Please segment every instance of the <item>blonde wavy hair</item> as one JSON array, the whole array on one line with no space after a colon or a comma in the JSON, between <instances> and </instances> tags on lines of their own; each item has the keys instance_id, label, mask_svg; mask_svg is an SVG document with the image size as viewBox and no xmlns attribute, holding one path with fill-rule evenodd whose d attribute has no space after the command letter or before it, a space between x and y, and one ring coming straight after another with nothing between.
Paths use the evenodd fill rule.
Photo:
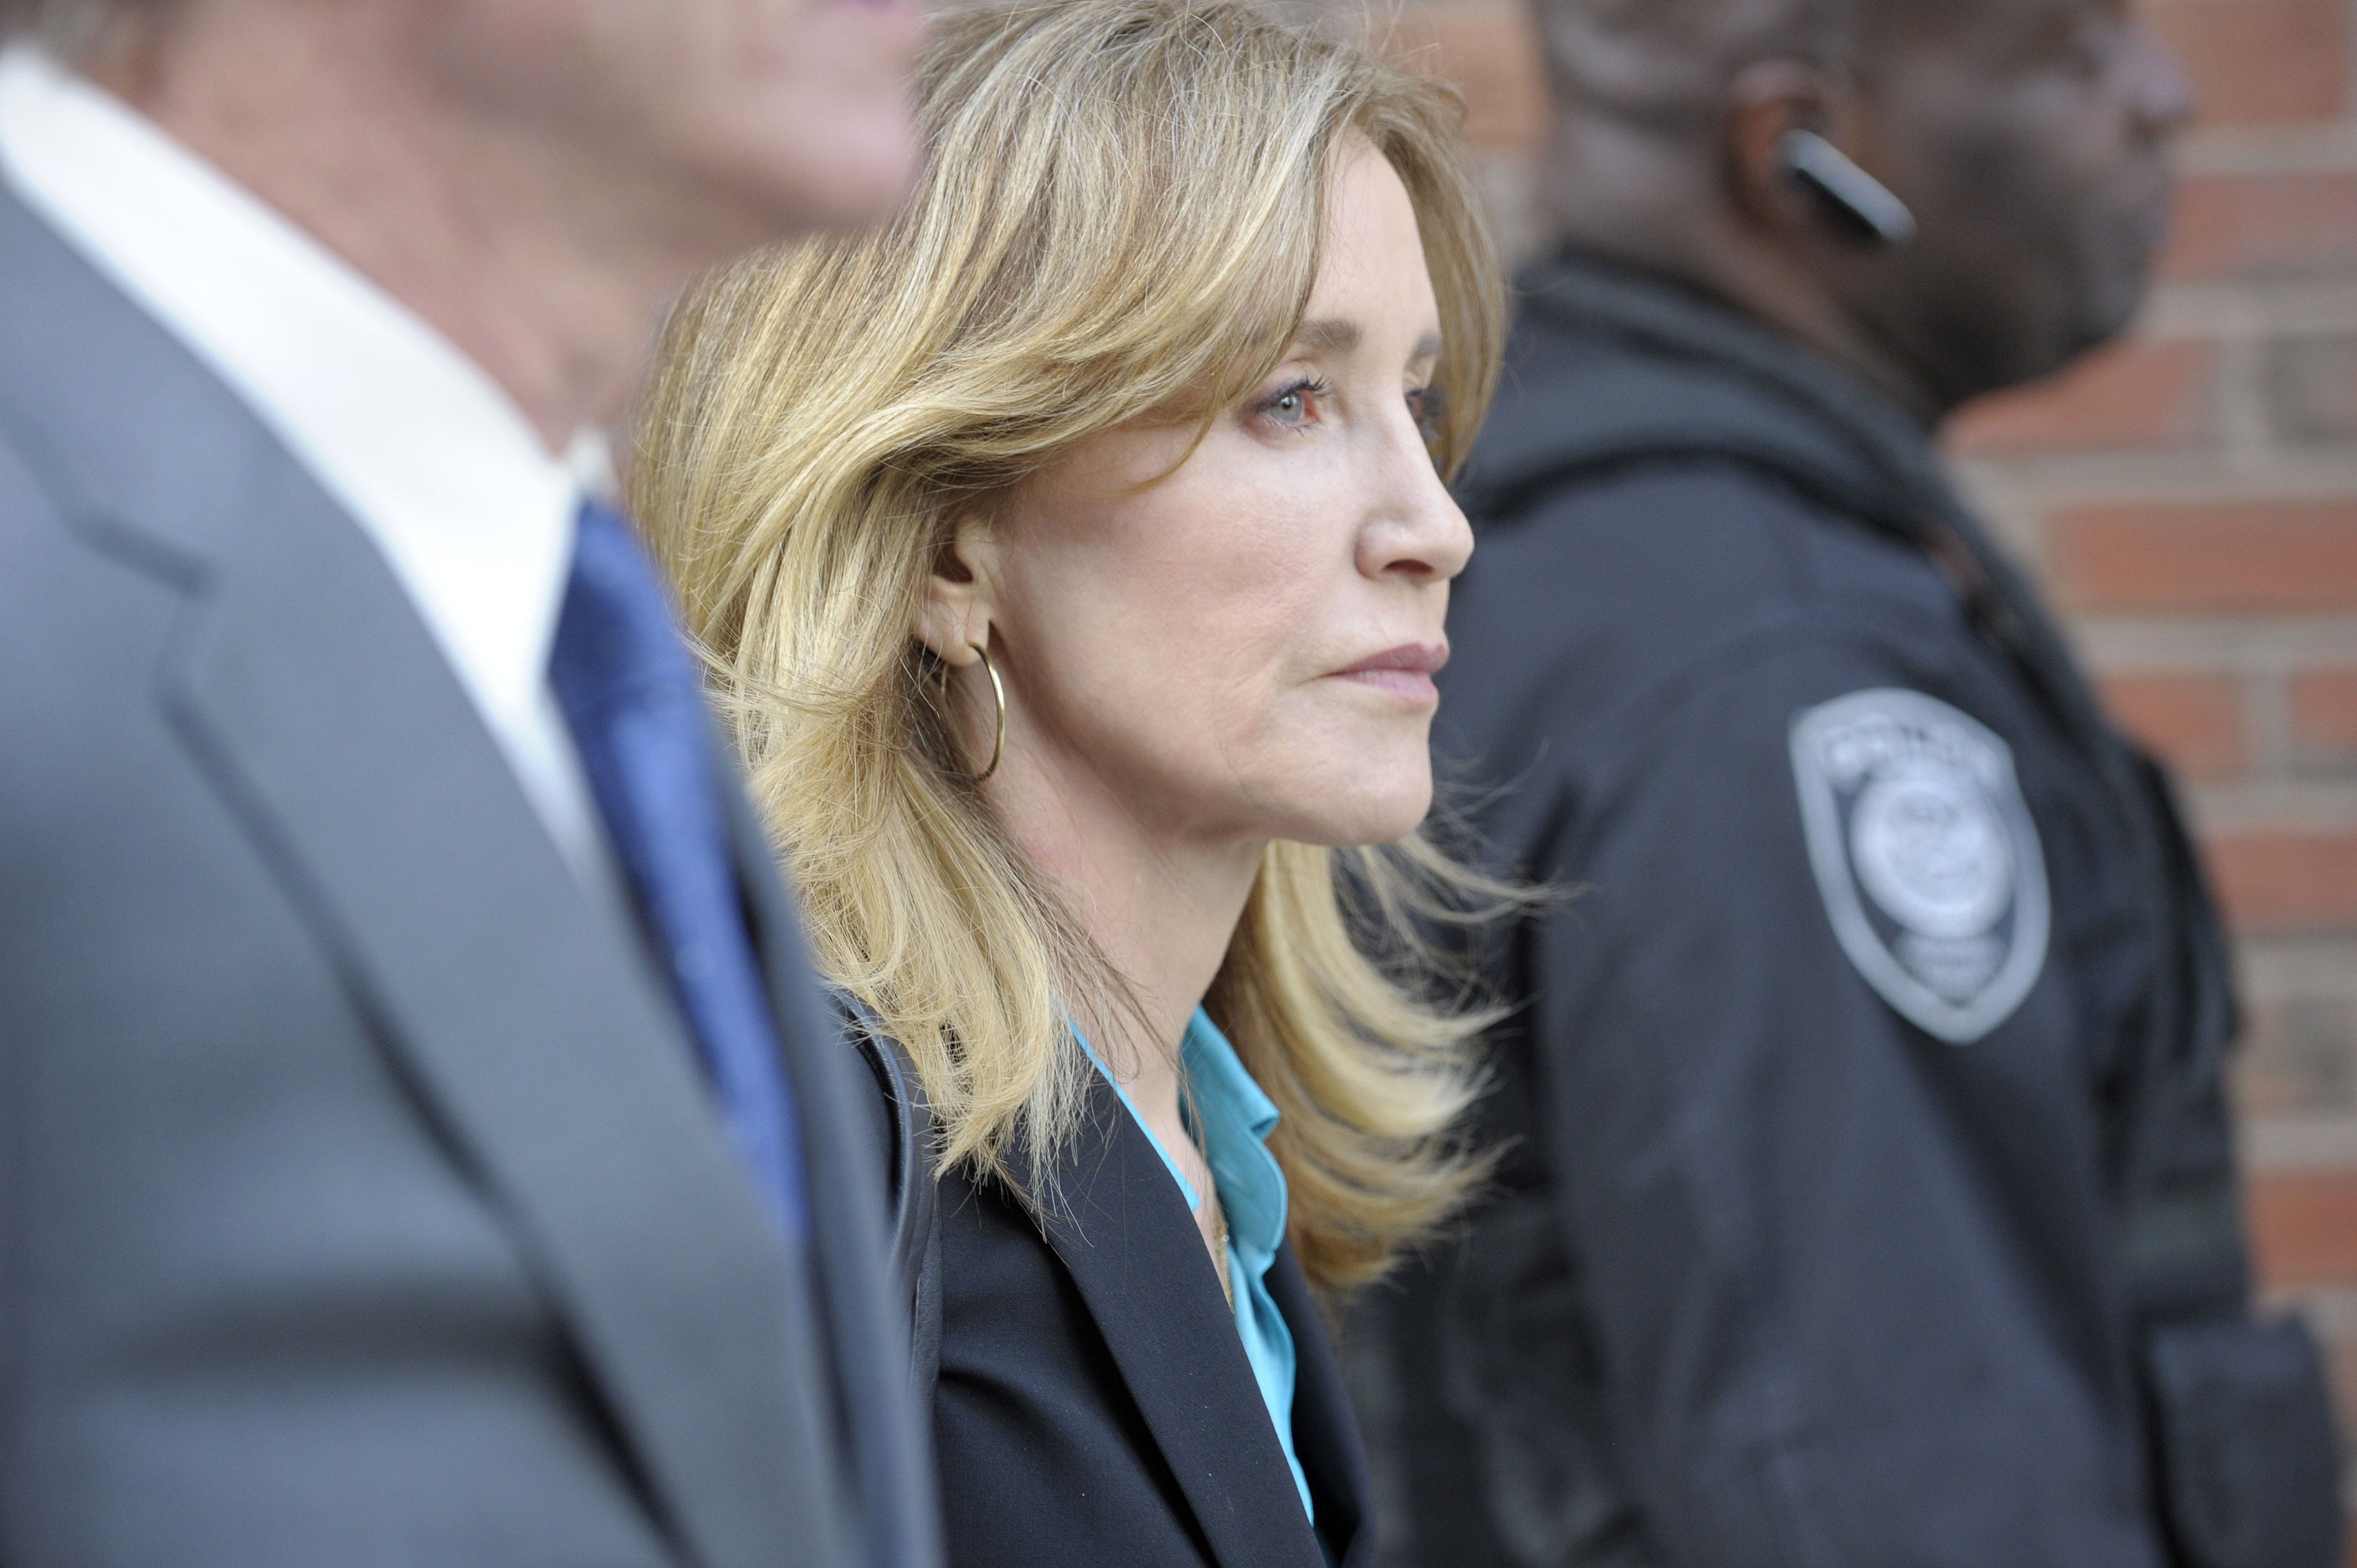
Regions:
<instances>
[{"instance_id":1,"label":"blonde wavy hair","mask_svg":"<svg viewBox=\"0 0 2357 1568\"><path fill-rule=\"evenodd\" d=\"M1410 193L1442 319L1440 463L1453 471L1480 419L1495 379L1504 313L1500 273L1457 139L1461 105L1362 52L1226 2L1057 0L942 18L917 80L928 158L912 201L888 230L781 247L711 276L679 306L645 403L630 470L634 510L673 575L731 706L757 800L797 878L817 960L913 1057L939 1125L941 1165L1001 1176L1034 1203L1085 1112L1090 1072L1066 1016L1103 1017L1126 988L996 818L952 740L931 654L911 634L923 586L958 518L1004 502L1024 479L1116 424L1145 416L1209 423L1272 373L1301 322L1321 263L1335 145L1361 135L1386 157ZM1398 1245L1443 1219L1478 1173L1450 1136L1474 1090L1466 1053L1486 1019L1438 970L1415 922L1505 896L1417 839L1370 852L1273 843L1206 1005L1283 1116L1270 1144L1290 1184L1290 1239L1309 1278L1330 1290L1372 1278Z\"/></svg>"}]
</instances>

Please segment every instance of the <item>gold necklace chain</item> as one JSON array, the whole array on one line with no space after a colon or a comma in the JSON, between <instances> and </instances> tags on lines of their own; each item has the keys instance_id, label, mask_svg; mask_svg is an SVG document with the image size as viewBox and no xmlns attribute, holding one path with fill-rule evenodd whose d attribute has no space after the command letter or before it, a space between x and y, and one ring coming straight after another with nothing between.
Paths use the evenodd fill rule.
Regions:
<instances>
[{"instance_id":1,"label":"gold necklace chain","mask_svg":"<svg viewBox=\"0 0 2357 1568\"><path fill-rule=\"evenodd\" d=\"M1207 1198L1211 1207L1214 1230L1214 1261L1219 1281L1231 1313L1235 1309L1229 1256L1229 1232L1223 1207L1214 1187Z\"/></svg>"},{"instance_id":2,"label":"gold necklace chain","mask_svg":"<svg viewBox=\"0 0 2357 1568\"><path fill-rule=\"evenodd\" d=\"M1229 1228L1204 1140L1190 1125L1189 1132L1196 1154L1202 1162L1206 1189L1204 1200L1210 1207L1213 1228L1213 1260L1218 1279L1231 1314L1234 1312L1234 1297L1229 1257Z\"/></svg>"}]
</instances>

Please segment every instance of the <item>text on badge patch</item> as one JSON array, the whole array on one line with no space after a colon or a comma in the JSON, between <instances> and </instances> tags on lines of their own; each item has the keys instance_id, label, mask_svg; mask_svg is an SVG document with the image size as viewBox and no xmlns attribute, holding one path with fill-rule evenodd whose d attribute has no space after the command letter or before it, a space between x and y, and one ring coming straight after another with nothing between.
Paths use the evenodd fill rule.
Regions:
<instances>
[{"instance_id":1,"label":"text on badge patch","mask_svg":"<svg viewBox=\"0 0 2357 1568\"><path fill-rule=\"evenodd\" d=\"M2045 962L2050 926L2048 889L2040 848L2005 743L1975 719L1913 690L1879 688L1857 692L1803 712L1792 723L1791 746L1809 854L1834 932L1860 975L1899 1013L1935 1037L1958 1045L1978 1040L2011 1015L2033 986Z\"/></svg>"}]
</instances>

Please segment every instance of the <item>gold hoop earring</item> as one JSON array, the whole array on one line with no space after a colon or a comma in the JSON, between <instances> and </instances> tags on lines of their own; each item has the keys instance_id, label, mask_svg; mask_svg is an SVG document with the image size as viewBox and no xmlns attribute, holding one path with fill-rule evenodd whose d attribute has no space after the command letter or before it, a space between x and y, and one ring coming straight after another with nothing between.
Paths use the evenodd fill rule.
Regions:
<instances>
[{"instance_id":1,"label":"gold hoop earring","mask_svg":"<svg viewBox=\"0 0 2357 1568\"><path fill-rule=\"evenodd\" d=\"M1006 733L1007 705L1004 687L985 648L981 644L969 642L968 646L976 652L990 681L996 702L996 725L993 755L987 767L972 779L977 784L986 781L996 773L1002 761Z\"/></svg>"}]
</instances>

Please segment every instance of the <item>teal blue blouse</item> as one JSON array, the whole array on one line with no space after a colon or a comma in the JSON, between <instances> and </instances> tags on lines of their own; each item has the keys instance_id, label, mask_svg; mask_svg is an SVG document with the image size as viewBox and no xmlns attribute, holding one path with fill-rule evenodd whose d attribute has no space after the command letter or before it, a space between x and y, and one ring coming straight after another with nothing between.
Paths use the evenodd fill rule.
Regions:
<instances>
[{"instance_id":1,"label":"teal blue blouse","mask_svg":"<svg viewBox=\"0 0 2357 1568\"><path fill-rule=\"evenodd\" d=\"M1280 1119L1276 1108L1245 1070L1230 1043L1199 1006L1181 1042L1182 1110L1200 1144L1228 1222L1228 1270L1239 1337L1305 1507L1314 1524L1314 1508L1295 1446L1292 1415L1297 1366L1293 1337L1267 1288L1266 1275L1285 1235L1288 1197L1284 1175L1265 1142ZM1104 1074L1161 1157L1192 1212L1201 1200L1119 1084Z\"/></svg>"}]
</instances>

